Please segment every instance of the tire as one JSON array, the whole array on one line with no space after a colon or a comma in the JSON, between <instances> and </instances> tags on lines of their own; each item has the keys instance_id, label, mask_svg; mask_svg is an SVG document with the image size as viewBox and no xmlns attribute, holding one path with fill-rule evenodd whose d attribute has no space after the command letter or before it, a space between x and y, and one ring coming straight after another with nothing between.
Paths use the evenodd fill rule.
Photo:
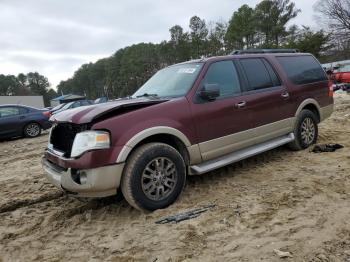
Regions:
<instances>
[{"instance_id":1,"label":"tire","mask_svg":"<svg viewBox=\"0 0 350 262\"><path fill-rule=\"evenodd\" d=\"M41 133L42 129L40 125L37 123L33 122L28 124L24 127L24 133L25 137L32 138L38 137Z\"/></svg>"},{"instance_id":2,"label":"tire","mask_svg":"<svg viewBox=\"0 0 350 262\"><path fill-rule=\"evenodd\" d=\"M184 188L186 180L186 166L183 158L179 152L174 148L166 144L160 143L150 143L141 146L134 151L128 159L123 174L121 184L121 189L124 196L128 203L136 209L152 211L159 209L165 208L174 203Z\"/></svg>"},{"instance_id":3,"label":"tire","mask_svg":"<svg viewBox=\"0 0 350 262\"><path fill-rule=\"evenodd\" d=\"M294 129L295 140L292 142L288 144L291 149L296 151L305 149L312 145L316 143L318 138L318 122L317 117L312 111L305 109L301 111L301 112L297 118L296 122L295 131Z\"/></svg>"}]
</instances>

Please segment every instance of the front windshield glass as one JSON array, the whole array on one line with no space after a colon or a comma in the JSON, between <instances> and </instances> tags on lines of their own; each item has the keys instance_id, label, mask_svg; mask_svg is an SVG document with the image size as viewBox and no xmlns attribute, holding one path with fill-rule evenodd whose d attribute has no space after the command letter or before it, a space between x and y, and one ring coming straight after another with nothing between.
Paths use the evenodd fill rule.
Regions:
<instances>
[{"instance_id":1,"label":"front windshield glass","mask_svg":"<svg viewBox=\"0 0 350 262\"><path fill-rule=\"evenodd\" d=\"M75 102L71 102L66 104L61 108L62 111L67 109L71 107L70 106Z\"/></svg>"},{"instance_id":2,"label":"front windshield glass","mask_svg":"<svg viewBox=\"0 0 350 262\"><path fill-rule=\"evenodd\" d=\"M55 111L60 109L66 104L60 104L51 109L53 111Z\"/></svg>"},{"instance_id":3,"label":"front windshield glass","mask_svg":"<svg viewBox=\"0 0 350 262\"><path fill-rule=\"evenodd\" d=\"M189 90L192 86L202 67L203 63L190 63L186 64L183 64L171 66L166 68L159 71L144 84L133 96L134 97L146 96L169 97L178 97L185 96Z\"/></svg>"}]
</instances>

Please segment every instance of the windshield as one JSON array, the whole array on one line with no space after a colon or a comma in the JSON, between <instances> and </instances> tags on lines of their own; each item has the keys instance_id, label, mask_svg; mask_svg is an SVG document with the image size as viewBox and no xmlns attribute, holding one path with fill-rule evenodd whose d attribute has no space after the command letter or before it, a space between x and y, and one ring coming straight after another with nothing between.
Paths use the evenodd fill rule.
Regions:
<instances>
[{"instance_id":1,"label":"windshield","mask_svg":"<svg viewBox=\"0 0 350 262\"><path fill-rule=\"evenodd\" d=\"M70 106L75 102L71 102L66 104L59 110L62 111L63 111L70 108Z\"/></svg>"},{"instance_id":2,"label":"windshield","mask_svg":"<svg viewBox=\"0 0 350 262\"><path fill-rule=\"evenodd\" d=\"M171 66L166 68L159 71L144 84L133 96L134 97L146 96L169 97L180 97L186 95L189 90L192 86L202 67L203 63L190 63L186 64L183 64Z\"/></svg>"},{"instance_id":3,"label":"windshield","mask_svg":"<svg viewBox=\"0 0 350 262\"><path fill-rule=\"evenodd\" d=\"M60 104L51 109L53 111L55 111L62 108L65 104L63 103L64 104Z\"/></svg>"}]
</instances>

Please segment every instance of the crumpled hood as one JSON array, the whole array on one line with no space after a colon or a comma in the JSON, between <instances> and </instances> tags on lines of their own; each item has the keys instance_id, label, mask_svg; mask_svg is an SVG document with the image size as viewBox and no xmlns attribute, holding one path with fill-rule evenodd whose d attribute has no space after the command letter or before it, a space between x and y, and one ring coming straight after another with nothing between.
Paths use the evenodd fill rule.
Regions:
<instances>
[{"instance_id":1,"label":"crumpled hood","mask_svg":"<svg viewBox=\"0 0 350 262\"><path fill-rule=\"evenodd\" d=\"M67 110L54 115L50 119L50 121L55 122L66 122L78 124L84 124L89 123L98 118L108 113L115 113L115 115L118 115L118 111L122 112L121 108L122 109L128 108L129 110L138 109L161 103L168 101L168 100L159 99L141 98L137 98L133 99L122 99L110 102L88 106L85 106Z\"/></svg>"}]
</instances>

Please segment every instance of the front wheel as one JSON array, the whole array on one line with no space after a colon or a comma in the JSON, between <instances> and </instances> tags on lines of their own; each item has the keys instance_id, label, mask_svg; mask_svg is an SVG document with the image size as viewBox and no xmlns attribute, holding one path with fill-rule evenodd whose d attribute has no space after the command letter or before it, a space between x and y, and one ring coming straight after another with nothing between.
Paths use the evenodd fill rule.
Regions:
<instances>
[{"instance_id":1,"label":"front wheel","mask_svg":"<svg viewBox=\"0 0 350 262\"><path fill-rule=\"evenodd\" d=\"M313 144L317 143L318 133L318 124L317 117L312 111L304 109L305 110L302 110L297 119L296 122L295 131L294 129L295 140L289 144L290 148L294 150L302 150L307 148Z\"/></svg>"},{"instance_id":2,"label":"front wheel","mask_svg":"<svg viewBox=\"0 0 350 262\"><path fill-rule=\"evenodd\" d=\"M130 205L140 210L153 210L165 208L174 202L178 197L184 188L186 177L186 167L183 159L180 153L174 148L166 144L160 143L150 143L141 146L135 150L127 161L122 179L121 188L124 196Z\"/></svg>"},{"instance_id":3,"label":"front wheel","mask_svg":"<svg viewBox=\"0 0 350 262\"><path fill-rule=\"evenodd\" d=\"M28 124L24 127L24 134L26 137L33 138L39 136L41 133L41 126L37 123L33 122Z\"/></svg>"}]
</instances>

